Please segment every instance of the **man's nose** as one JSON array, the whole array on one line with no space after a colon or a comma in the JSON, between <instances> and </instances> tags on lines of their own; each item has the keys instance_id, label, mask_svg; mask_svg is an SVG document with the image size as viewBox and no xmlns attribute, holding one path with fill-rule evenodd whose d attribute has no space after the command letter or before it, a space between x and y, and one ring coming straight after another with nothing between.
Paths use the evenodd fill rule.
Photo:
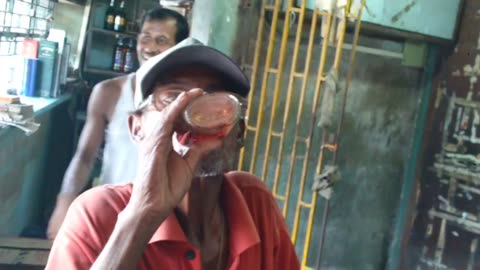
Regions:
<instances>
[{"instance_id":1,"label":"man's nose","mask_svg":"<svg viewBox=\"0 0 480 270\"><path fill-rule=\"evenodd\" d=\"M144 49L144 51L147 53L152 55L156 55L160 53L161 53L161 52L158 47L159 46L157 46L153 44L149 46L146 46Z\"/></svg>"}]
</instances>

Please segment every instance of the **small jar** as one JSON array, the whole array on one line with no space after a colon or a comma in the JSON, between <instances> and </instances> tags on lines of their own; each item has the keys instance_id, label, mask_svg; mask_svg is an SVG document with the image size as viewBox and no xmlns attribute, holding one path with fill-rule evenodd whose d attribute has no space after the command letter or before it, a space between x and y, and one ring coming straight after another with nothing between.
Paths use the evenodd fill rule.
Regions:
<instances>
[{"instance_id":1,"label":"small jar","mask_svg":"<svg viewBox=\"0 0 480 270\"><path fill-rule=\"evenodd\" d=\"M232 94L224 92L218 92L216 93L206 94L194 100L189 104L184 112L183 117L193 135L215 135L221 137L223 137L227 135L233 125L241 118L242 108L242 104L238 98Z\"/></svg>"}]
</instances>

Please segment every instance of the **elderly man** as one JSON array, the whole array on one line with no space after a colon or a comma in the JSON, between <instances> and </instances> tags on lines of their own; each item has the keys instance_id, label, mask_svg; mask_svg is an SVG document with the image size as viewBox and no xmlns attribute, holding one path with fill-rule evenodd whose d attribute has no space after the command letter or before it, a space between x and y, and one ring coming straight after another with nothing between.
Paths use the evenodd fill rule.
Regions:
<instances>
[{"instance_id":1,"label":"elderly man","mask_svg":"<svg viewBox=\"0 0 480 270\"><path fill-rule=\"evenodd\" d=\"M139 158L138 171L134 184L119 186L110 185L95 188L81 195L72 205L53 245L46 269L201 269L290 270L301 269L289 236L286 225L273 197L264 184L252 174L233 172L235 155L243 144L244 123L241 119L242 98L248 94L249 82L237 65L225 55L190 38L145 63L137 73L138 78L135 99L138 109L129 116L130 134L139 147Z\"/></svg>"}]
</instances>

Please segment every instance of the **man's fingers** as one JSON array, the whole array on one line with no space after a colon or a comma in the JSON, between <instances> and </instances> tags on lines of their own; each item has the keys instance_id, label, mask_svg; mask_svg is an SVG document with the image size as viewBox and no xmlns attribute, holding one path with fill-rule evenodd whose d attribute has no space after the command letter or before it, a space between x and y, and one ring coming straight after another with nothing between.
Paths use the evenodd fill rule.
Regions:
<instances>
[{"instance_id":1,"label":"man's fingers","mask_svg":"<svg viewBox=\"0 0 480 270\"><path fill-rule=\"evenodd\" d=\"M162 111L162 116L164 120L162 125L157 126L159 130L165 132L169 134L173 132L174 126L175 121L179 118L186 107L192 100L204 94L204 90L197 88L181 93L177 98Z\"/></svg>"},{"instance_id":2,"label":"man's fingers","mask_svg":"<svg viewBox=\"0 0 480 270\"><path fill-rule=\"evenodd\" d=\"M194 99L200 96L204 93L202 89L196 88L182 93L174 100L174 101L165 108L164 112L167 118L168 119L174 121L185 109L188 104Z\"/></svg>"}]
</instances>

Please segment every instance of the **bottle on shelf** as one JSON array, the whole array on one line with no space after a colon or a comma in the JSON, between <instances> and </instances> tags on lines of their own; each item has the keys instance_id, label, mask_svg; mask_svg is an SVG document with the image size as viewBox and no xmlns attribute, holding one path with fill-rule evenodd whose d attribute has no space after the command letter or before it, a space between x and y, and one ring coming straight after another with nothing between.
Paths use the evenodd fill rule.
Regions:
<instances>
[{"instance_id":1,"label":"bottle on shelf","mask_svg":"<svg viewBox=\"0 0 480 270\"><path fill-rule=\"evenodd\" d=\"M128 73L132 72L134 70L135 66L136 46L136 42L133 38L129 40L125 56L125 59L123 68L123 72Z\"/></svg>"},{"instance_id":2,"label":"bottle on shelf","mask_svg":"<svg viewBox=\"0 0 480 270\"><path fill-rule=\"evenodd\" d=\"M111 0L108 8L105 15L104 26L105 29L109 30L113 30L114 28L116 12L115 5L115 0Z\"/></svg>"},{"instance_id":3,"label":"bottle on shelf","mask_svg":"<svg viewBox=\"0 0 480 270\"><path fill-rule=\"evenodd\" d=\"M125 41L123 37L118 37L117 42L114 52L113 66L112 67L113 71L118 72L123 72L123 69L125 61L125 54L126 50Z\"/></svg>"},{"instance_id":4,"label":"bottle on shelf","mask_svg":"<svg viewBox=\"0 0 480 270\"><path fill-rule=\"evenodd\" d=\"M114 21L114 30L118 32L124 32L126 28L126 18L125 5L125 1L121 1L120 7L116 13Z\"/></svg>"}]
</instances>

